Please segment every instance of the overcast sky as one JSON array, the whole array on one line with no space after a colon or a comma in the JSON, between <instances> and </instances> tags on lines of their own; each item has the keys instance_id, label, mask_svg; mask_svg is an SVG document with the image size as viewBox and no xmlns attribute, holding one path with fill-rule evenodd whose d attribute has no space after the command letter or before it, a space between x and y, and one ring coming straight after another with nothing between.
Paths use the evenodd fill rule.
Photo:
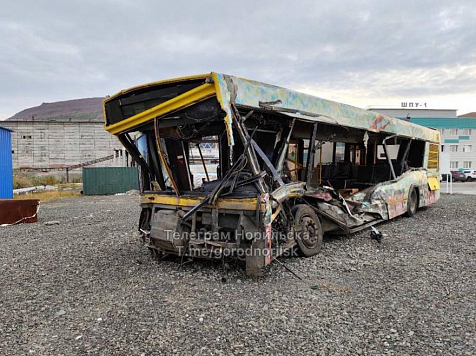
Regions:
<instances>
[{"instance_id":1,"label":"overcast sky","mask_svg":"<svg viewBox=\"0 0 476 356\"><path fill-rule=\"evenodd\" d=\"M476 110L476 5L474 1L385 1L381 0L339 1L182 1L136 0L26 1L2 1L0 16L0 119L4 119L26 108L46 102L108 95L133 85L172 77L216 71L275 84L362 107L373 105L399 105L403 101L427 102L430 107L459 109L458 114Z\"/></svg>"}]
</instances>

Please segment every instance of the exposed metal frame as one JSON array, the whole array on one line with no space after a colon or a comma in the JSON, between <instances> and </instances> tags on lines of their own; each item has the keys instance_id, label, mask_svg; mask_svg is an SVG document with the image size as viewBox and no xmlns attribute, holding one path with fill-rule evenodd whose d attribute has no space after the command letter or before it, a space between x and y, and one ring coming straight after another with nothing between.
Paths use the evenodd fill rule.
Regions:
<instances>
[{"instance_id":1,"label":"exposed metal frame","mask_svg":"<svg viewBox=\"0 0 476 356\"><path fill-rule=\"evenodd\" d=\"M158 120L159 119L155 118L154 123L154 131L156 139L157 147L160 159L161 159L162 164L166 171L167 176L168 176L174 190L177 196L180 196L180 191L174 179L169 165L165 157L165 155L162 147L161 140L159 132L159 125Z\"/></svg>"}]
</instances>

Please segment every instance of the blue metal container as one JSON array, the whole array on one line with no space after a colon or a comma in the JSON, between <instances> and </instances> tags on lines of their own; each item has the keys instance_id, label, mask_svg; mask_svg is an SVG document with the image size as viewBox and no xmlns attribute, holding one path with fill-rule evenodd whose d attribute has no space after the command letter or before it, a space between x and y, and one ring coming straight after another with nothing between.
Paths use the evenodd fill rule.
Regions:
<instances>
[{"instance_id":1,"label":"blue metal container","mask_svg":"<svg viewBox=\"0 0 476 356\"><path fill-rule=\"evenodd\" d=\"M11 131L11 130L4 128L0 127L0 199L9 199L13 198L13 181L12 158Z\"/></svg>"}]
</instances>

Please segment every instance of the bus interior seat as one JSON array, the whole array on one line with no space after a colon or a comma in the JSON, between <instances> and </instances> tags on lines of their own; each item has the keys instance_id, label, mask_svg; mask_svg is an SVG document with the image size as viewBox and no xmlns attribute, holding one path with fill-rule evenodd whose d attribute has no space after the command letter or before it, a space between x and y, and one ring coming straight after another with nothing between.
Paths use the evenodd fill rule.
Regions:
<instances>
[{"instance_id":1,"label":"bus interior seat","mask_svg":"<svg viewBox=\"0 0 476 356\"><path fill-rule=\"evenodd\" d=\"M330 164L326 164L322 165L322 178L323 180L334 179L338 176L338 170L337 165L336 165L332 163L328 163Z\"/></svg>"},{"instance_id":2,"label":"bus interior seat","mask_svg":"<svg viewBox=\"0 0 476 356\"><path fill-rule=\"evenodd\" d=\"M385 162L383 163L378 163L378 164L374 166L374 170L372 179L372 183L378 183L390 180L391 175L390 174L390 166Z\"/></svg>"},{"instance_id":3,"label":"bus interior seat","mask_svg":"<svg viewBox=\"0 0 476 356\"><path fill-rule=\"evenodd\" d=\"M379 162L374 165L354 165L350 162L346 161L340 161L337 163L328 163L322 165L322 180L323 184L331 184L335 189L352 188L364 188L381 182L388 181L392 179L390 167L388 162ZM405 165L393 163L396 176L399 177L403 172ZM317 185L318 183L319 174L314 174L312 183Z\"/></svg>"},{"instance_id":4,"label":"bus interior seat","mask_svg":"<svg viewBox=\"0 0 476 356\"><path fill-rule=\"evenodd\" d=\"M358 167L356 179L358 183L371 183L373 178L374 165L368 166L366 166L362 165L360 166L356 166Z\"/></svg>"},{"instance_id":5,"label":"bus interior seat","mask_svg":"<svg viewBox=\"0 0 476 356\"><path fill-rule=\"evenodd\" d=\"M338 171L337 178L346 179L347 179L351 178L352 172L352 163L348 161L341 161L337 163Z\"/></svg>"}]
</instances>

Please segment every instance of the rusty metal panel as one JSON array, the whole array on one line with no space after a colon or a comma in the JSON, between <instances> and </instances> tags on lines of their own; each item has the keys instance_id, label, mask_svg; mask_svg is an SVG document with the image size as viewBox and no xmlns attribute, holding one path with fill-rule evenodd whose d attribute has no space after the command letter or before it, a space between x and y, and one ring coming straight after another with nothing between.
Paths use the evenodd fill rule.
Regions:
<instances>
[{"instance_id":1,"label":"rusty metal panel","mask_svg":"<svg viewBox=\"0 0 476 356\"><path fill-rule=\"evenodd\" d=\"M39 205L39 200L35 199L18 200L6 199L0 199L0 224L32 223L37 222L37 213Z\"/></svg>"}]
</instances>

